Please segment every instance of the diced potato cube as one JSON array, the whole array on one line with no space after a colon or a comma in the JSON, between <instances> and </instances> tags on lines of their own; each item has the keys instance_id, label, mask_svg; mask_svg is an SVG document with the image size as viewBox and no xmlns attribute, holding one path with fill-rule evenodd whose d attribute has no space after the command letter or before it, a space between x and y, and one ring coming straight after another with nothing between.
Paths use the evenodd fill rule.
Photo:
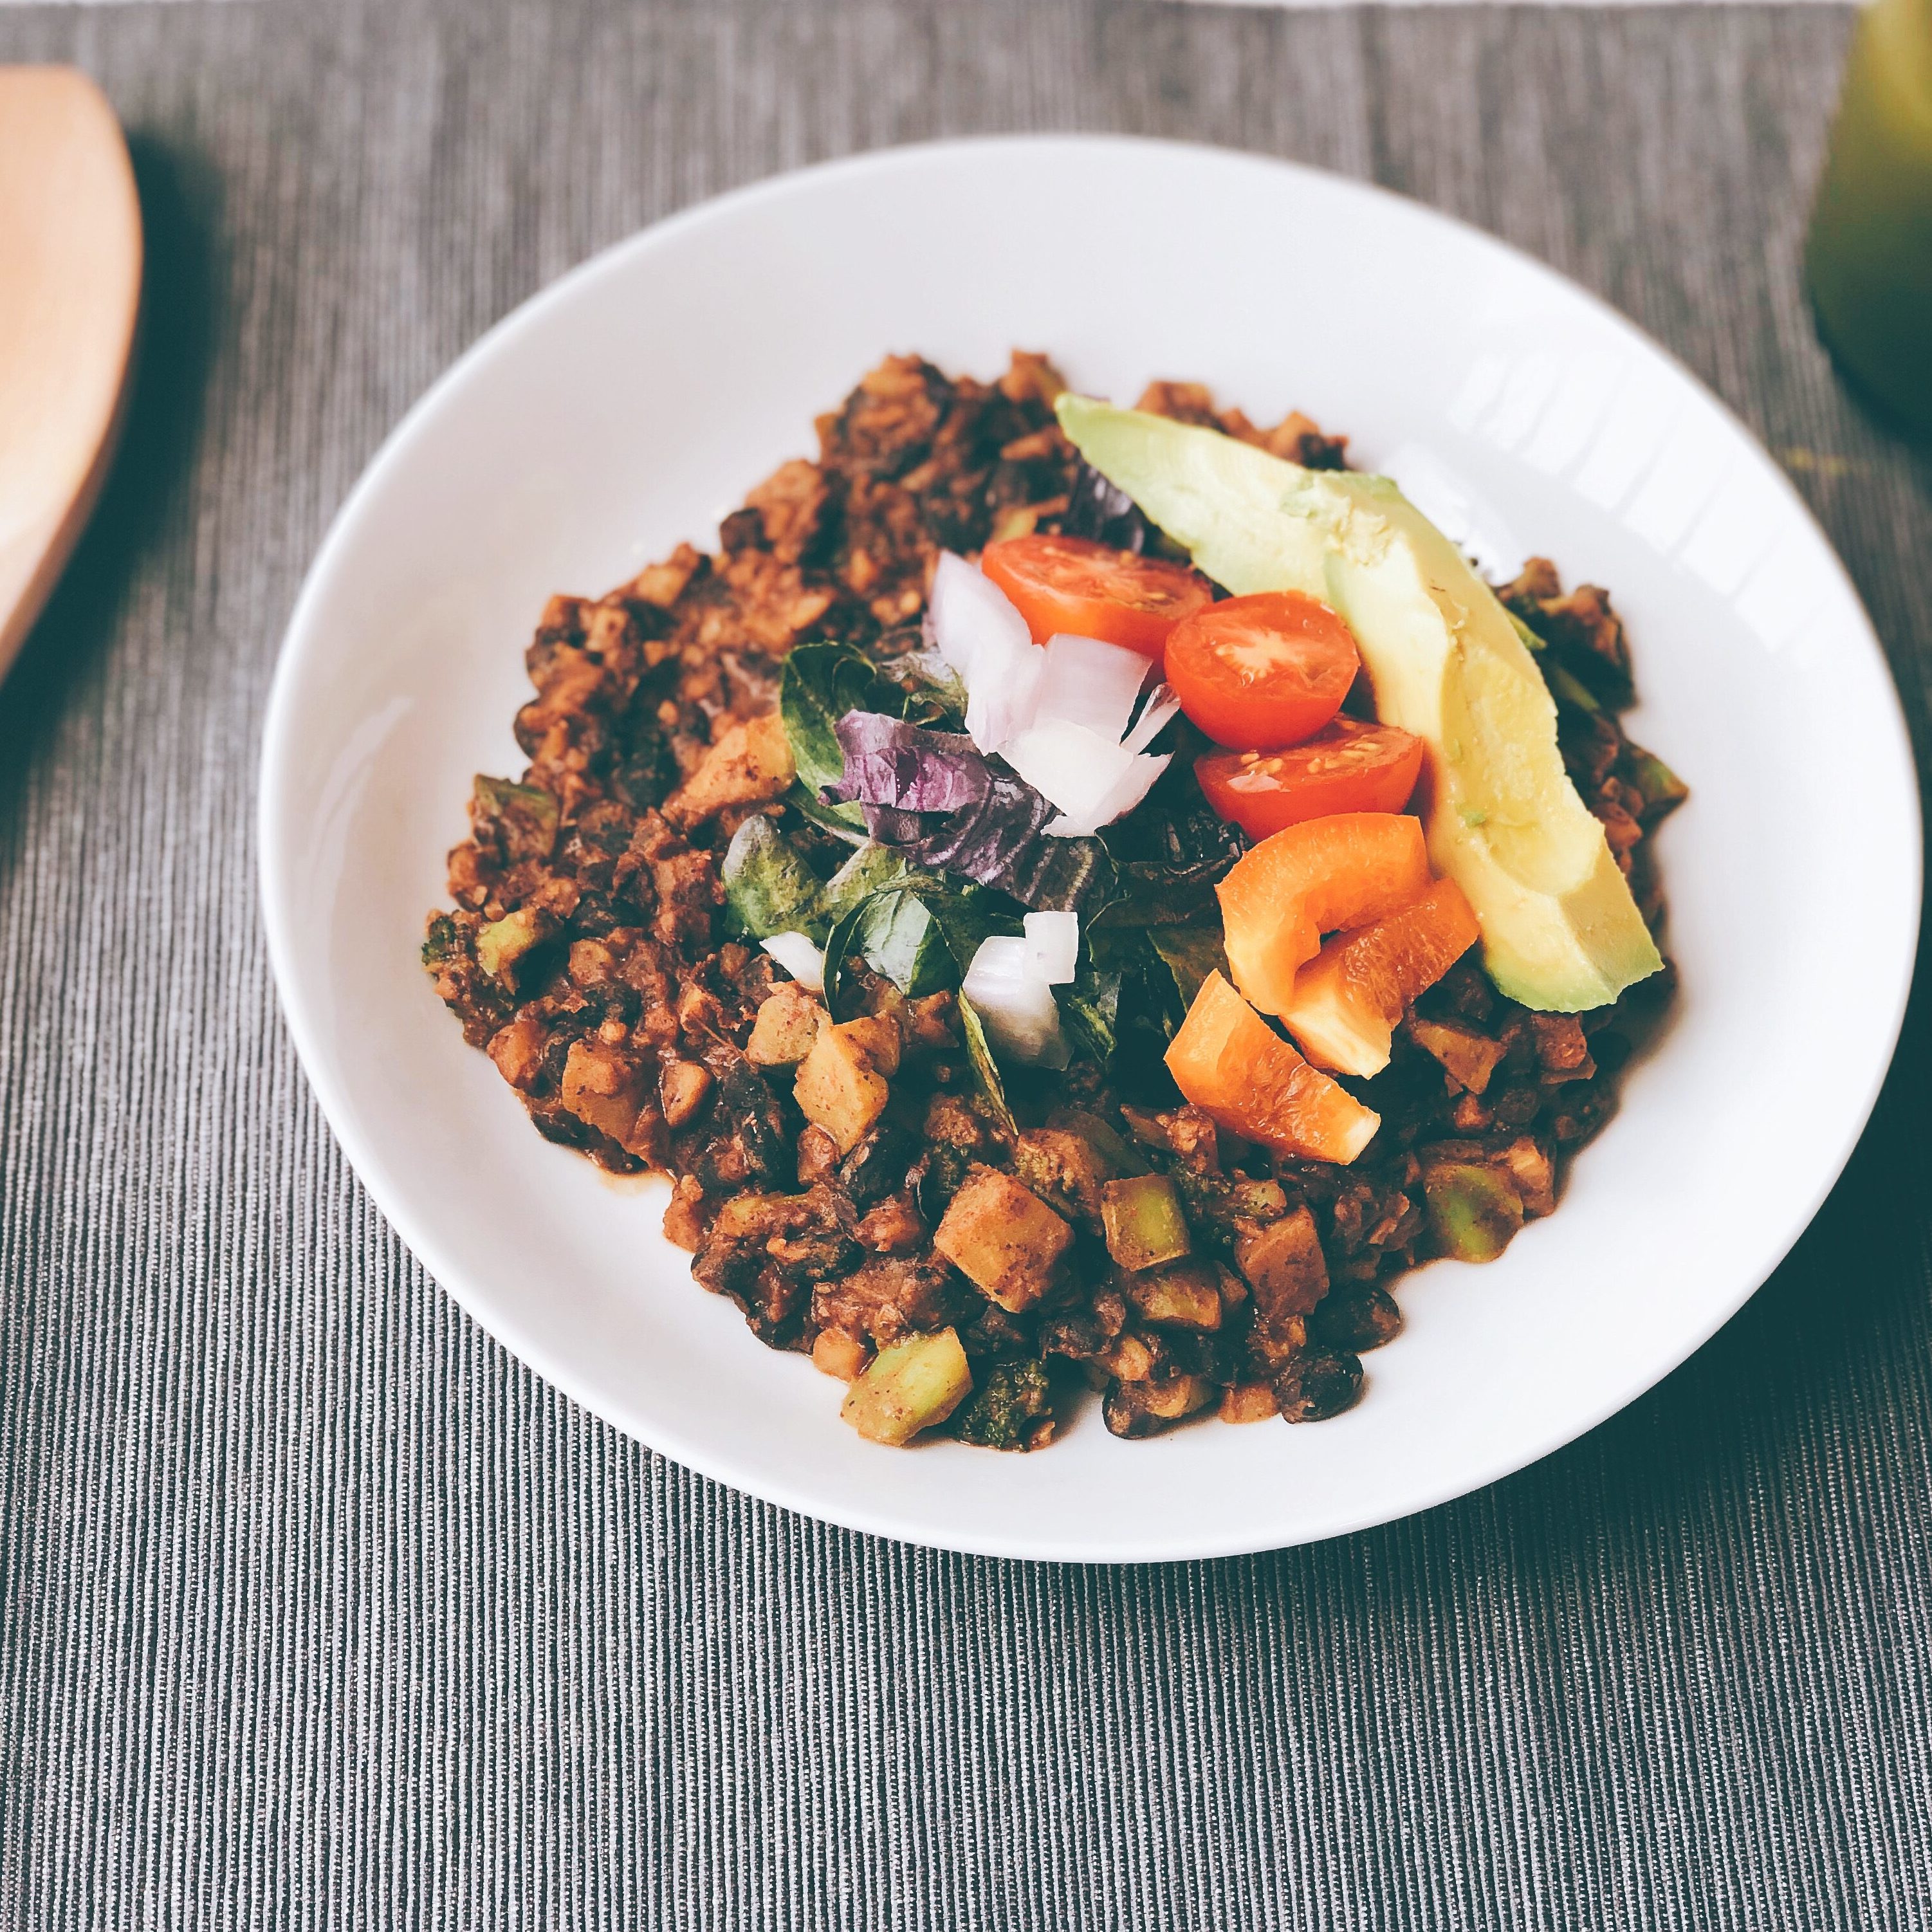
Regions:
<instances>
[{"instance_id":1,"label":"diced potato cube","mask_svg":"<svg viewBox=\"0 0 1932 1932\"><path fill-rule=\"evenodd\" d=\"M794 1097L806 1119L828 1132L842 1154L850 1153L865 1137L885 1108L890 1096L889 1083L873 1058L874 1042L870 1030L884 1024L893 1041L892 1066L896 1070L897 1031L890 1023L863 1019L837 1025L821 1017L813 1045L800 1066L794 1084Z\"/></svg>"},{"instance_id":2,"label":"diced potato cube","mask_svg":"<svg viewBox=\"0 0 1932 1932\"><path fill-rule=\"evenodd\" d=\"M778 797L792 784L796 772L789 741L780 716L774 711L748 720L726 722L684 784L665 802L664 814L676 824L690 826L729 806L764 802Z\"/></svg>"},{"instance_id":3,"label":"diced potato cube","mask_svg":"<svg viewBox=\"0 0 1932 1932\"><path fill-rule=\"evenodd\" d=\"M814 1043L822 1010L816 999L797 982L779 982L760 1003L746 1049L746 1058L754 1065L762 1066L796 1065L806 1057Z\"/></svg>"},{"instance_id":4,"label":"diced potato cube","mask_svg":"<svg viewBox=\"0 0 1932 1932\"><path fill-rule=\"evenodd\" d=\"M1280 1414L1279 1406L1272 1387L1266 1382L1237 1384L1224 1390L1217 1412L1221 1420L1231 1424L1244 1424L1270 1420Z\"/></svg>"},{"instance_id":5,"label":"diced potato cube","mask_svg":"<svg viewBox=\"0 0 1932 1932\"><path fill-rule=\"evenodd\" d=\"M1011 1176L982 1166L973 1169L952 1199L934 1238L934 1246L995 1303L1011 1312L1022 1312L1038 1300L1048 1287L1053 1270L1072 1240L1072 1228L1058 1214Z\"/></svg>"},{"instance_id":6,"label":"diced potato cube","mask_svg":"<svg viewBox=\"0 0 1932 1932\"><path fill-rule=\"evenodd\" d=\"M560 1097L564 1108L620 1144L628 1145L634 1137L649 1090L645 1065L636 1054L592 1039L580 1039L572 1044L565 1064Z\"/></svg>"},{"instance_id":7,"label":"diced potato cube","mask_svg":"<svg viewBox=\"0 0 1932 1932\"><path fill-rule=\"evenodd\" d=\"M903 1037L896 1022L888 1015L867 1015L844 1023L838 1030L879 1073L890 1077L899 1070Z\"/></svg>"},{"instance_id":8,"label":"diced potato cube","mask_svg":"<svg viewBox=\"0 0 1932 1932\"><path fill-rule=\"evenodd\" d=\"M1471 1028L1412 1015L1408 1024L1413 1036L1467 1092L1483 1094L1504 1052L1502 1044Z\"/></svg>"},{"instance_id":9,"label":"diced potato cube","mask_svg":"<svg viewBox=\"0 0 1932 1932\"><path fill-rule=\"evenodd\" d=\"M854 1381L866 1369L868 1350L865 1342L838 1329L825 1329L815 1337L811 1353L813 1363L821 1372L848 1383Z\"/></svg>"},{"instance_id":10,"label":"diced potato cube","mask_svg":"<svg viewBox=\"0 0 1932 1932\"><path fill-rule=\"evenodd\" d=\"M1106 1183L1102 1190L1102 1213L1108 1249L1118 1265L1131 1272L1143 1270L1186 1256L1192 1250L1190 1231L1174 1184L1165 1175L1150 1174Z\"/></svg>"},{"instance_id":11,"label":"diced potato cube","mask_svg":"<svg viewBox=\"0 0 1932 1932\"><path fill-rule=\"evenodd\" d=\"M706 1068L697 1062L671 1058L663 1062L659 1076L659 1101L667 1126L674 1130L683 1127L694 1118L712 1088L712 1077Z\"/></svg>"},{"instance_id":12,"label":"diced potato cube","mask_svg":"<svg viewBox=\"0 0 1932 1932\"><path fill-rule=\"evenodd\" d=\"M489 1040L486 1052L507 1082L520 1090L527 1090L535 1082L541 1070L542 1054L548 1037L544 1022L528 1014L502 1028Z\"/></svg>"},{"instance_id":13,"label":"diced potato cube","mask_svg":"<svg viewBox=\"0 0 1932 1932\"><path fill-rule=\"evenodd\" d=\"M955 1330L949 1328L934 1333L914 1335L880 1351L870 1366L853 1382L841 1409L842 1418L868 1439L890 1446L902 1446L919 1432L945 1420L970 1390L973 1382L964 1352Z\"/></svg>"},{"instance_id":14,"label":"diced potato cube","mask_svg":"<svg viewBox=\"0 0 1932 1932\"><path fill-rule=\"evenodd\" d=\"M1280 1220L1238 1235L1234 1245L1235 1265L1254 1290L1257 1317L1265 1324L1309 1313L1327 1292L1330 1281L1312 1215L1305 1205Z\"/></svg>"},{"instance_id":15,"label":"diced potato cube","mask_svg":"<svg viewBox=\"0 0 1932 1932\"><path fill-rule=\"evenodd\" d=\"M1532 1136L1522 1135L1503 1150L1501 1157L1522 1200L1526 1218L1535 1218L1552 1213L1555 1204L1555 1168L1551 1154Z\"/></svg>"},{"instance_id":16,"label":"diced potato cube","mask_svg":"<svg viewBox=\"0 0 1932 1932\"><path fill-rule=\"evenodd\" d=\"M1106 1170L1104 1178L1150 1172L1149 1163L1136 1145L1126 1139L1098 1114L1088 1109L1058 1108L1048 1116L1048 1126L1075 1133L1090 1144Z\"/></svg>"},{"instance_id":17,"label":"diced potato cube","mask_svg":"<svg viewBox=\"0 0 1932 1932\"><path fill-rule=\"evenodd\" d=\"M1152 1378L1160 1363L1148 1337L1126 1331L1119 1336L1093 1358L1108 1373L1121 1382L1136 1382Z\"/></svg>"},{"instance_id":18,"label":"diced potato cube","mask_svg":"<svg viewBox=\"0 0 1932 1932\"><path fill-rule=\"evenodd\" d=\"M1192 1259L1131 1276L1124 1285L1126 1297L1147 1322L1205 1330L1218 1329L1222 1318L1222 1300L1216 1270L1210 1262Z\"/></svg>"},{"instance_id":19,"label":"diced potato cube","mask_svg":"<svg viewBox=\"0 0 1932 1932\"><path fill-rule=\"evenodd\" d=\"M476 933L476 955L483 970L514 991L520 986L520 964L557 929L554 916L536 907L524 907L507 914L503 919L484 925Z\"/></svg>"}]
</instances>

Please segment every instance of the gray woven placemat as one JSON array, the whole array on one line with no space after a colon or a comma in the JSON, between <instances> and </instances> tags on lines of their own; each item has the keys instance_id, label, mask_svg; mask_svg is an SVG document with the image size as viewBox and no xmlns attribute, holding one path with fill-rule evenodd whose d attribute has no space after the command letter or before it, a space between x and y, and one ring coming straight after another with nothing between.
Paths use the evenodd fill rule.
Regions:
<instances>
[{"instance_id":1,"label":"gray woven placemat","mask_svg":"<svg viewBox=\"0 0 1932 1932\"><path fill-rule=\"evenodd\" d=\"M1932 1924L1932 1374L1928 1372L1926 1028L1916 1018L1872 1134L1810 1238L1750 1310L1668 1384L1584 1442L1490 1492L1398 1526L1278 1557L1138 1572L1034 1568L917 1552L816 1526L698 1480L574 1411L458 1314L371 1210L319 1120L277 1019L255 910L250 819L257 723L281 625L325 521L387 427L447 359L518 298L598 244L712 190L826 154L944 131L1078 126L1208 137L1364 173L1477 220L1598 288L1688 360L1795 470L1870 600L1921 729L1932 644L1932 476L1879 436L1834 386L1794 290L1795 254L1848 24L1838 10L1262 14L1060 1L355 7L316 4L0 12L0 59L79 58L106 83L131 131L153 243L148 355L128 450L98 526L0 704L0 1923L10 1928L470 1924L710 1927L1899 1928Z\"/></svg>"}]
</instances>

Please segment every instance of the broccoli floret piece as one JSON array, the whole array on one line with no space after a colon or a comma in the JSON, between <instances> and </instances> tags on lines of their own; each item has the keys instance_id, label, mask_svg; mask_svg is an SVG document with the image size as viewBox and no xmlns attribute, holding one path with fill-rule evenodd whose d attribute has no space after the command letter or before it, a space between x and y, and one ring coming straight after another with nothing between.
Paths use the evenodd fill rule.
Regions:
<instances>
[{"instance_id":1,"label":"broccoli floret piece","mask_svg":"<svg viewBox=\"0 0 1932 1932\"><path fill-rule=\"evenodd\" d=\"M421 954L424 966L433 971L462 955L464 949L461 931L453 918L446 914L437 914L431 916Z\"/></svg>"},{"instance_id":2,"label":"broccoli floret piece","mask_svg":"<svg viewBox=\"0 0 1932 1932\"><path fill-rule=\"evenodd\" d=\"M963 1440L976 1445L1006 1450L1022 1450L1044 1446L1053 1430L1050 1388L1046 1366L1038 1360L1003 1364L992 1370L963 1414L959 1433Z\"/></svg>"}]
</instances>

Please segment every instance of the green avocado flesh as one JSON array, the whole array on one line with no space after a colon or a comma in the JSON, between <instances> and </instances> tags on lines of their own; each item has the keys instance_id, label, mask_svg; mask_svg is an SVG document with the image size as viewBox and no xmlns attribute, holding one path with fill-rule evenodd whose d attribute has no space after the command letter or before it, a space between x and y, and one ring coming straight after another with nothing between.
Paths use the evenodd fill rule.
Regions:
<instances>
[{"instance_id":1,"label":"green avocado flesh","mask_svg":"<svg viewBox=\"0 0 1932 1932\"><path fill-rule=\"evenodd\" d=\"M1421 736L1428 756L1417 800L1435 867L1460 885L1478 917L1488 973L1505 995L1537 1010L1574 1012L1603 1006L1661 967L1660 956L1596 820L1571 785L1558 752L1556 705L1509 614L1452 544L1384 477L1302 469L1221 434L1066 394L1058 403L1061 426L1089 464L1121 489L1211 578L1235 595L1298 590L1328 603L1352 626L1373 689L1377 718Z\"/></svg>"}]
</instances>

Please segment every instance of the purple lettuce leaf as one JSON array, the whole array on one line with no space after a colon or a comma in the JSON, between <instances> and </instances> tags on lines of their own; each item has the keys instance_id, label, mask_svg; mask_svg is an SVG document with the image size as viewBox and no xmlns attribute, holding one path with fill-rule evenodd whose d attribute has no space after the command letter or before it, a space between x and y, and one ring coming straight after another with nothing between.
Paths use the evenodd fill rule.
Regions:
<instances>
[{"instance_id":1,"label":"purple lettuce leaf","mask_svg":"<svg viewBox=\"0 0 1932 1932\"><path fill-rule=\"evenodd\" d=\"M878 712L851 710L840 718L834 730L845 761L840 782L821 793L826 802L854 802L904 812L955 812L985 800L992 780L986 759L966 735L928 730Z\"/></svg>"},{"instance_id":2,"label":"purple lettuce leaf","mask_svg":"<svg viewBox=\"0 0 1932 1932\"><path fill-rule=\"evenodd\" d=\"M928 730L878 712L851 710L834 728L845 763L841 779L820 794L826 803L859 802L870 836L926 868L998 890L1034 910L1077 908L1108 898L1114 889L1114 870L1098 840L1046 838L1042 830L1057 809L1042 794L1001 764L990 763L965 735Z\"/></svg>"}]
</instances>

